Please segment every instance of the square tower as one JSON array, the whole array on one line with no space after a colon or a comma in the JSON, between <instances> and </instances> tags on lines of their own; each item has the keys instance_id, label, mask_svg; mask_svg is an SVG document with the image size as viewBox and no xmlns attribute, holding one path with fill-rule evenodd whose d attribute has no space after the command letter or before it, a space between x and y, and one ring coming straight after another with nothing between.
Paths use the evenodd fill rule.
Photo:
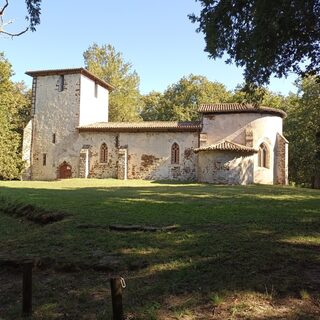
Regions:
<instances>
[{"instance_id":1,"label":"square tower","mask_svg":"<svg viewBox=\"0 0 320 320\"><path fill-rule=\"evenodd\" d=\"M69 167L72 168L71 164L74 151L78 154L79 150L74 150L79 134L77 128L79 126L101 121L105 122L108 121L108 106L109 92L114 88L82 67L74 69L65 69L33 71L26 72L26 74L33 77L32 96L32 118L26 129L24 136L24 158L29 168L27 171L27 177L34 180L49 180L56 179L58 167L62 162L70 163Z\"/></svg>"}]
</instances>

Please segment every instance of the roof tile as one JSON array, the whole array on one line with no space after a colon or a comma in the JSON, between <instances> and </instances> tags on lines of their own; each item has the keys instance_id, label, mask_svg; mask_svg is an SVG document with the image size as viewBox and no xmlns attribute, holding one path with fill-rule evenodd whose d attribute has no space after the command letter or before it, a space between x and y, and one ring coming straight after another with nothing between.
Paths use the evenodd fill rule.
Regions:
<instances>
[{"instance_id":1,"label":"roof tile","mask_svg":"<svg viewBox=\"0 0 320 320\"><path fill-rule=\"evenodd\" d=\"M215 144L194 149L195 152L206 151L212 151L216 150L223 151L235 151L239 152L256 153L259 151L253 148L233 142L227 140L223 140Z\"/></svg>"},{"instance_id":2,"label":"roof tile","mask_svg":"<svg viewBox=\"0 0 320 320\"><path fill-rule=\"evenodd\" d=\"M126 131L130 132L131 131L135 132L138 131L142 132L153 131L200 131L201 127L201 123L199 121L185 122L163 121L145 121L141 122L100 122L88 125L78 127L79 131L102 131L107 132Z\"/></svg>"},{"instance_id":3,"label":"roof tile","mask_svg":"<svg viewBox=\"0 0 320 320\"><path fill-rule=\"evenodd\" d=\"M282 118L286 118L286 114L283 110L262 106L255 106L252 104L229 103L228 103L220 103L216 104L201 104L198 110L199 113L264 113L275 114L281 116Z\"/></svg>"}]
</instances>

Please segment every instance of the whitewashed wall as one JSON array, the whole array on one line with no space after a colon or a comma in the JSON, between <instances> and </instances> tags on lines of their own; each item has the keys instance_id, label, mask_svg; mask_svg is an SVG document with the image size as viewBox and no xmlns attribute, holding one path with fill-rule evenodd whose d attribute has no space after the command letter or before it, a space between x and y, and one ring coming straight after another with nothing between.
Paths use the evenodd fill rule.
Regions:
<instances>
[{"instance_id":1,"label":"whitewashed wall","mask_svg":"<svg viewBox=\"0 0 320 320\"><path fill-rule=\"evenodd\" d=\"M254 182L254 157L251 155L239 154L238 152L222 151L206 151L198 153L198 181L217 184L250 184Z\"/></svg>"},{"instance_id":2,"label":"whitewashed wall","mask_svg":"<svg viewBox=\"0 0 320 320\"><path fill-rule=\"evenodd\" d=\"M102 87L99 84L97 87L97 95L95 98L95 81L88 78L81 74L81 80L80 103L80 116L79 125L85 125L97 122L108 122L108 105L109 93L107 89Z\"/></svg>"},{"instance_id":3,"label":"whitewashed wall","mask_svg":"<svg viewBox=\"0 0 320 320\"><path fill-rule=\"evenodd\" d=\"M254 183L273 184L275 179L275 168L277 159L274 157L276 147L277 133L282 134L282 119L280 116L263 113L238 113L236 114L227 114L205 115L203 118L203 128L202 132L206 134L207 138L206 145L210 145L222 140L227 140L241 144L246 146L246 129L253 131L253 148L258 149L260 144L264 142L268 145L270 152L270 167L268 168L258 167L258 157L257 153L253 158L254 172Z\"/></svg>"}]
</instances>

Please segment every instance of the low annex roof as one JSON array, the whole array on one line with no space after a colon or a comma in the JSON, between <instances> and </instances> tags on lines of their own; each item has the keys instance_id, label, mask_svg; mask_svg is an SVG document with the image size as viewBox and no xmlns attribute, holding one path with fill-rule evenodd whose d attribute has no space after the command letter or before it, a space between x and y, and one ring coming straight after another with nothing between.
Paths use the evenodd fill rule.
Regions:
<instances>
[{"instance_id":1,"label":"low annex roof","mask_svg":"<svg viewBox=\"0 0 320 320\"><path fill-rule=\"evenodd\" d=\"M251 153L256 153L259 151L253 148L233 142L227 140L223 140L215 144L194 149L194 152L207 151L212 151L216 150L223 151L233 151Z\"/></svg>"},{"instance_id":2,"label":"low annex roof","mask_svg":"<svg viewBox=\"0 0 320 320\"><path fill-rule=\"evenodd\" d=\"M283 118L284 118L288 115L282 110L263 106L256 106L252 104L229 103L220 103L216 104L201 104L198 110L199 113L214 113L218 114L231 113L265 113L274 114L279 116Z\"/></svg>"},{"instance_id":3,"label":"low annex roof","mask_svg":"<svg viewBox=\"0 0 320 320\"><path fill-rule=\"evenodd\" d=\"M31 71L27 71L26 74L32 77L42 76L55 75L78 74L79 73L98 83L98 84L107 89L111 92L114 88L113 86L99 78L84 68L69 68L67 69L57 69L45 70Z\"/></svg>"},{"instance_id":4,"label":"low annex roof","mask_svg":"<svg viewBox=\"0 0 320 320\"><path fill-rule=\"evenodd\" d=\"M79 126L78 129L81 132L95 131L104 132L196 132L201 130L201 125L200 121L185 122L165 121L144 121L142 122L99 122L92 124L83 126Z\"/></svg>"}]
</instances>

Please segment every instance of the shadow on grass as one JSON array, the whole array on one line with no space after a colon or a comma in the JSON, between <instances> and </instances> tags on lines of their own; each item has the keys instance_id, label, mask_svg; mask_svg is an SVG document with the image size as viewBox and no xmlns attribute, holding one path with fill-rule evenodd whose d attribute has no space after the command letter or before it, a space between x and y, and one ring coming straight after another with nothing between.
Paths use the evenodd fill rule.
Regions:
<instances>
[{"instance_id":1,"label":"shadow on grass","mask_svg":"<svg viewBox=\"0 0 320 320\"><path fill-rule=\"evenodd\" d=\"M318 191L265 186L232 187L176 183L169 185L155 184L149 187L89 187L77 189L66 189L0 188L0 195L26 203L31 203L50 209L69 211L73 216L67 221L40 228L27 224L16 226L15 220L3 218L7 232L1 232L1 253L9 255L38 254L60 255L67 259L79 261L93 259L92 253L98 251L115 254L125 261L146 261L149 267L133 272L123 271L128 280L126 303L131 310L145 314L150 309L157 311L168 297L189 295L199 297L195 304L210 305L213 294L223 297L246 292L253 292L282 299L289 298L300 298L302 291L306 291L312 300L319 299L320 285L320 242L319 238L320 222L320 195ZM130 233L101 230L82 230L75 228L78 223L91 223L105 225L112 223L158 225L178 224L180 228L177 232L161 233ZM99 287L96 280L80 283L81 291ZM308 315L304 313L302 319L316 319L313 313ZM292 312L292 319L299 318L299 308ZM278 319L275 315L265 316L258 319Z\"/></svg>"}]
</instances>

